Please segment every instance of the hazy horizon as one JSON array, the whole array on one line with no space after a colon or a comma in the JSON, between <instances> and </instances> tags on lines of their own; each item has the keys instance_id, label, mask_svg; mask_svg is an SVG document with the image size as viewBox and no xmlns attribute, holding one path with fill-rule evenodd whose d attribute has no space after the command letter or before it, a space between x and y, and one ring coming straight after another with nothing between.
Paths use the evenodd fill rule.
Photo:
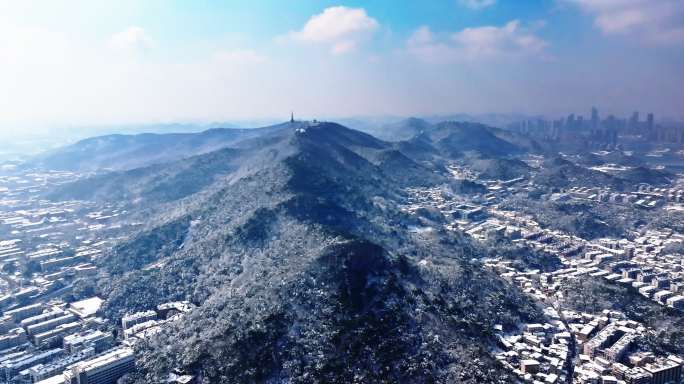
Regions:
<instances>
[{"instance_id":1,"label":"hazy horizon","mask_svg":"<svg viewBox=\"0 0 684 384\"><path fill-rule=\"evenodd\" d=\"M3 130L0 125L0 139L5 144L0 150L0 161L16 158L18 156L23 158L68 145L87 138L118 134L131 135L145 133L162 134L199 132L214 128L225 128L246 129L264 127L289 121L289 115L277 117L215 121L197 119L100 124L58 124L39 126L30 124ZM379 127L411 118L425 119L434 123L448 120L473 121L500 128L504 128L520 121L541 119L548 121L565 118L571 114L588 118L591 112L589 107L579 111L570 111L566 114L553 115L510 113L481 113L477 114L461 113L426 115L391 115L337 116L295 115L296 120L309 120L333 121L355 129L366 130L371 127ZM670 123L683 124L684 120L668 116L656 116L655 123ZM605 118L612 115L611 111L604 111L599 108L600 118ZM640 119L645 120L648 111L641 111ZM627 119L631 114L619 115L615 116L620 119Z\"/></svg>"},{"instance_id":2,"label":"hazy horizon","mask_svg":"<svg viewBox=\"0 0 684 384\"><path fill-rule=\"evenodd\" d=\"M0 103L0 138L51 127L76 127L204 121L230 121L283 118L292 110L306 116L413 116L497 113L556 116L585 112L594 104L603 111L625 116L636 110L655 113L657 117L683 119L684 79L679 75L684 59L684 2L665 0L656 3L643 0L540 0L521 2L486 0L453 0L431 3L429 7L418 1L401 2L317 1L286 4L270 1L253 4L230 2L183 3L159 1L106 3L97 1L27 3L0 2L0 82L4 87Z\"/></svg>"}]
</instances>

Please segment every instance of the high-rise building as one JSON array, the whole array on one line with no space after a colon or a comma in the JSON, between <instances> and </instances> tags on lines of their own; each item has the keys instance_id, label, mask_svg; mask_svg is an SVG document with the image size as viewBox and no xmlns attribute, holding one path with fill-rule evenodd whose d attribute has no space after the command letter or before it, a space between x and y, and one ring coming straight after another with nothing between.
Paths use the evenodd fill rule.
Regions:
<instances>
[{"instance_id":1,"label":"high-rise building","mask_svg":"<svg viewBox=\"0 0 684 384\"><path fill-rule=\"evenodd\" d=\"M64 383L62 374L65 369L71 365L95 355L95 350L91 346L77 353L63 357L45 364L38 364L33 366L27 370L34 383L57 375L62 378L60 384Z\"/></svg>"},{"instance_id":2,"label":"high-rise building","mask_svg":"<svg viewBox=\"0 0 684 384\"><path fill-rule=\"evenodd\" d=\"M60 348L55 348L47 351L32 353L5 361L0 365L0 369L4 374L6 382L11 382L12 378L24 370L36 365L45 363L63 355L64 354L64 350Z\"/></svg>"},{"instance_id":3,"label":"high-rise building","mask_svg":"<svg viewBox=\"0 0 684 384\"><path fill-rule=\"evenodd\" d=\"M64 337L63 342L64 349L70 353L74 353L92 346L96 353L102 352L113 343L113 338L112 334L108 332L106 333L99 330L89 331L74 334Z\"/></svg>"},{"instance_id":4,"label":"high-rise building","mask_svg":"<svg viewBox=\"0 0 684 384\"><path fill-rule=\"evenodd\" d=\"M599 114L597 108L593 107L592 106L591 113L591 129L596 131L599 127L600 121Z\"/></svg>"},{"instance_id":5,"label":"high-rise building","mask_svg":"<svg viewBox=\"0 0 684 384\"><path fill-rule=\"evenodd\" d=\"M127 347L115 349L89 360L78 363L71 367L71 369L64 372L65 383L72 384L114 384L124 375L133 371L135 367L135 362L133 350Z\"/></svg>"},{"instance_id":6,"label":"high-rise building","mask_svg":"<svg viewBox=\"0 0 684 384\"><path fill-rule=\"evenodd\" d=\"M2 350L14 347L27 342L27 338L25 330L22 328L16 328L11 330L10 330L8 334L0 336L0 350Z\"/></svg>"},{"instance_id":7,"label":"high-rise building","mask_svg":"<svg viewBox=\"0 0 684 384\"><path fill-rule=\"evenodd\" d=\"M7 311L3 314L10 316L14 322L18 322L29 317L35 316L40 314L43 310L43 303L37 303Z\"/></svg>"},{"instance_id":8,"label":"high-rise building","mask_svg":"<svg viewBox=\"0 0 684 384\"><path fill-rule=\"evenodd\" d=\"M566 120L566 124L567 128L571 129L575 128L575 116L574 114L570 114L567 118Z\"/></svg>"},{"instance_id":9,"label":"high-rise building","mask_svg":"<svg viewBox=\"0 0 684 384\"><path fill-rule=\"evenodd\" d=\"M654 127L654 115L653 113L649 113L647 116L647 127L649 131L652 131Z\"/></svg>"},{"instance_id":10,"label":"high-rise building","mask_svg":"<svg viewBox=\"0 0 684 384\"><path fill-rule=\"evenodd\" d=\"M649 364L644 367L645 371L649 372L653 376L652 383L655 384L678 383L680 382L682 374L682 362L678 359L665 359L663 358L653 363Z\"/></svg>"},{"instance_id":11,"label":"high-rise building","mask_svg":"<svg viewBox=\"0 0 684 384\"><path fill-rule=\"evenodd\" d=\"M629 129L634 130L638 130L639 126L639 112L635 110L629 120Z\"/></svg>"},{"instance_id":12,"label":"high-rise building","mask_svg":"<svg viewBox=\"0 0 684 384\"><path fill-rule=\"evenodd\" d=\"M126 314L122 319L122 328L125 330L135 325L151 320L157 319L157 312L150 310L148 311L138 312L130 314Z\"/></svg>"},{"instance_id":13,"label":"high-rise building","mask_svg":"<svg viewBox=\"0 0 684 384\"><path fill-rule=\"evenodd\" d=\"M37 334L42 333L55 328L60 325L73 322L77 319L73 314L69 313L67 314L38 323L27 326L26 330L29 335L33 336Z\"/></svg>"}]
</instances>

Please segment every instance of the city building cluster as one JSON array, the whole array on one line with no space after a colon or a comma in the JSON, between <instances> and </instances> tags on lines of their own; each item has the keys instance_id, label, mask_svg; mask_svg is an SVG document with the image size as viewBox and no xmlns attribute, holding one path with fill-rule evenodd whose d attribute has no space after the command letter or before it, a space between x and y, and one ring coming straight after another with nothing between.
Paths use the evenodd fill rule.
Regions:
<instances>
[{"instance_id":1,"label":"city building cluster","mask_svg":"<svg viewBox=\"0 0 684 384\"><path fill-rule=\"evenodd\" d=\"M517 261L500 258L482 260L483 265L543 305L548 324L523 324L517 332L506 334L500 333L496 358L522 382L536 383L647 384L681 383L684 363L681 356L659 354L648 349L644 340L655 334L655 330L628 318L621 312L608 309L595 313L579 313L567 307L564 298L572 282L600 279L609 284L624 286L663 306L684 312L684 258L667 250L684 245L684 235L667 228L647 230L629 237L588 239L541 225L532 215L502 207L500 203L510 196L527 193L537 187L531 179L494 180L483 178L466 166L453 164L446 167L455 179L476 181L486 186L486 191L469 197L452 192L448 186L408 189L404 212L422 217L435 217L437 213L446 221L445 229L462 231L476 241L496 243L503 240L535 253L538 259L558 260L557 264L549 263L546 269L521 269ZM644 184L636 185L629 191L614 191L606 187L571 187L548 192L540 198L550 202L589 201L600 204L617 204L636 209L684 209L684 189L680 181L665 189ZM431 220L428 225L433 225L440 220Z\"/></svg>"},{"instance_id":2,"label":"city building cluster","mask_svg":"<svg viewBox=\"0 0 684 384\"><path fill-rule=\"evenodd\" d=\"M134 346L193 309L189 302L171 302L160 305L153 310L127 314L120 324L111 324L99 315L103 300L96 296L74 299L72 292L76 280L96 280L99 273L97 261L127 232L141 224L127 221L125 209L111 204L80 201L55 202L45 198L44 193L49 189L84 176L69 172L33 172L11 176L0 176L0 330L0 383L17 384L31 383L50 384L112 384L135 369ZM191 384L195 377L179 372L171 372L169 383Z\"/></svg>"},{"instance_id":3,"label":"city building cluster","mask_svg":"<svg viewBox=\"0 0 684 384\"><path fill-rule=\"evenodd\" d=\"M542 137L548 140L575 140L580 138L597 147L615 148L623 143L631 143L640 141L654 143L673 143L680 144L684 143L684 128L681 124L670 122L657 122L653 113L649 113L643 118L637 110L628 117L622 118L612 115L602 118L597 108L592 108L588 117L572 114L566 117L552 120L541 118L524 120L510 124L508 128L514 131L530 135L534 137Z\"/></svg>"}]
</instances>

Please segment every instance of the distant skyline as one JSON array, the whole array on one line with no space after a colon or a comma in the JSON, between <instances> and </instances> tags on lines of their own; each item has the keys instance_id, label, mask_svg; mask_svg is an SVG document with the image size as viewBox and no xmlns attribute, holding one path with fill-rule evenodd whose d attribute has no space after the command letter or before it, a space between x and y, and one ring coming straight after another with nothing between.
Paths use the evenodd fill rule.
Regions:
<instances>
[{"instance_id":1,"label":"distant skyline","mask_svg":"<svg viewBox=\"0 0 684 384\"><path fill-rule=\"evenodd\" d=\"M658 116L684 119L684 2L677 0L538 0L522 1L488 0L402 1L195 1L29 1L0 1L0 138L53 126L77 126L199 121L228 121L287 118L291 110L301 116L342 117L391 115L416 116L462 113L514 113L555 116L577 113L586 114L594 104L605 114L628 116L634 110Z\"/></svg>"}]
</instances>

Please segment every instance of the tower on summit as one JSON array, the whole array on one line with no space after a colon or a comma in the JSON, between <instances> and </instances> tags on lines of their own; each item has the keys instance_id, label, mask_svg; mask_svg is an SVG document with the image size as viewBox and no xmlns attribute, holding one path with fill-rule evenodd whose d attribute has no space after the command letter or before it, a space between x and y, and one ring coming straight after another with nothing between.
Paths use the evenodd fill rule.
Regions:
<instances>
[{"instance_id":1,"label":"tower on summit","mask_svg":"<svg viewBox=\"0 0 684 384\"><path fill-rule=\"evenodd\" d=\"M290 123L294 123L294 117L293 112L291 112L291 116Z\"/></svg>"}]
</instances>

